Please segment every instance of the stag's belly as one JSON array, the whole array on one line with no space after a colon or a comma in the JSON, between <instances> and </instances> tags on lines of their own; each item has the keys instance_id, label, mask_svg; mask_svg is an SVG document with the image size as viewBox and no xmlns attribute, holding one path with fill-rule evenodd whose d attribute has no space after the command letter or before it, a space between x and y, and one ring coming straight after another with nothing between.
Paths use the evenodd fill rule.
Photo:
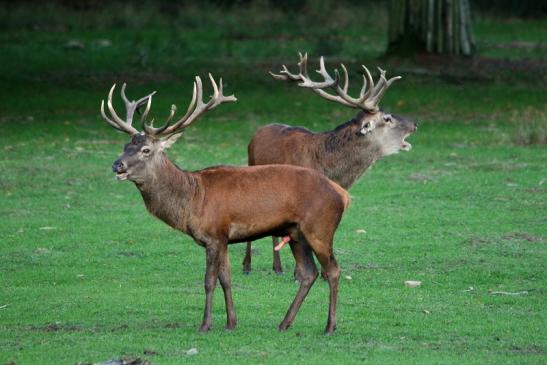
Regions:
<instances>
[{"instance_id":1,"label":"stag's belly","mask_svg":"<svg viewBox=\"0 0 547 365\"><path fill-rule=\"evenodd\" d=\"M297 226L294 222L289 222L279 225L279 224L267 226L262 224L258 225L236 222L232 222L229 226L228 239L228 243L237 243L257 240L258 239L271 236L285 236L289 235L297 230Z\"/></svg>"}]
</instances>

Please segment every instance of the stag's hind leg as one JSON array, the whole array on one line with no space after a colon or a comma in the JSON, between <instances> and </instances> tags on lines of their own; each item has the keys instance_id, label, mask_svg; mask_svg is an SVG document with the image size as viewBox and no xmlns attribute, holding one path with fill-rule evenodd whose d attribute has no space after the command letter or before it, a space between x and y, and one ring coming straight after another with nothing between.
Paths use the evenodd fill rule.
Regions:
<instances>
[{"instance_id":1,"label":"stag's hind leg","mask_svg":"<svg viewBox=\"0 0 547 365\"><path fill-rule=\"evenodd\" d=\"M330 291L329 300L329 308L327 326L326 324L325 333L329 335L335 331L336 327L336 310L340 271L338 264L333 253L332 244L332 235L327 235L328 238L324 237L320 240L311 235L308 237L310 246L318 260L321 266L321 271L323 276L328 282Z\"/></svg>"},{"instance_id":2,"label":"stag's hind leg","mask_svg":"<svg viewBox=\"0 0 547 365\"><path fill-rule=\"evenodd\" d=\"M283 268L281 263L279 251L275 250L275 248L279 242L279 237L272 237L273 247L273 257L272 268L276 274L280 275L284 274ZM249 275L251 271L252 242L248 241L246 246L246 250L244 259L242 264L243 266L243 272L245 275Z\"/></svg>"},{"instance_id":3,"label":"stag's hind leg","mask_svg":"<svg viewBox=\"0 0 547 365\"><path fill-rule=\"evenodd\" d=\"M279 326L279 331L286 330L291 325L301 305L318 275L318 272L313 257L312 251L306 241L302 239L300 242L290 241L290 247L296 262L296 274L300 282L300 286L298 291L282 322Z\"/></svg>"}]
</instances>

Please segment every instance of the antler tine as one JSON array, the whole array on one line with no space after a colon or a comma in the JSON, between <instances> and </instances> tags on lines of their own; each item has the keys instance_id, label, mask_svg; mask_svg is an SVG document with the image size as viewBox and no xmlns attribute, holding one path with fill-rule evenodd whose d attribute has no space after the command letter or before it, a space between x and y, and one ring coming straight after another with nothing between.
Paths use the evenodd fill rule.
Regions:
<instances>
[{"instance_id":1,"label":"antler tine","mask_svg":"<svg viewBox=\"0 0 547 365\"><path fill-rule=\"evenodd\" d=\"M297 65L298 65L300 70L300 74L301 78L309 78L307 70L307 63L308 57L307 53L305 53L302 55L303 54L299 52L299 57L300 59Z\"/></svg>"},{"instance_id":2,"label":"antler tine","mask_svg":"<svg viewBox=\"0 0 547 365\"><path fill-rule=\"evenodd\" d=\"M396 76L391 78L387 81L386 86L387 89L393 82L398 80L403 78L401 77L403 76Z\"/></svg>"},{"instance_id":3,"label":"antler tine","mask_svg":"<svg viewBox=\"0 0 547 365\"><path fill-rule=\"evenodd\" d=\"M104 108L104 100L105 99L101 100L101 115L105 121L106 121L113 127L118 130L122 131L124 130L120 128L120 126L110 119L106 114Z\"/></svg>"},{"instance_id":4,"label":"antler tine","mask_svg":"<svg viewBox=\"0 0 547 365\"><path fill-rule=\"evenodd\" d=\"M215 107L221 103L227 101L229 102L232 101L234 102L238 100L237 99L233 94L228 96L224 96L223 93L223 81L221 77L219 80L219 93L220 97L211 107L211 109Z\"/></svg>"},{"instance_id":5,"label":"antler tine","mask_svg":"<svg viewBox=\"0 0 547 365\"><path fill-rule=\"evenodd\" d=\"M172 104L170 114L166 122L162 127L156 128L153 127L154 119L153 119L147 124L146 120L151 107L152 95L149 96L146 107L141 117L141 122L143 130L146 134L151 135L158 135L162 133L169 125L176 111L176 106Z\"/></svg>"},{"instance_id":6,"label":"antler tine","mask_svg":"<svg viewBox=\"0 0 547 365\"><path fill-rule=\"evenodd\" d=\"M393 77L388 80L387 81L385 75L386 71L378 67L380 74L380 79L378 83L374 88L370 97L367 101L369 104L377 106L385 93L392 83L402 78L401 76L397 76Z\"/></svg>"},{"instance_id":7,"label":"antler tine","mask_svg":"<svg viewBox=\"0 0 547 365\"><path fill-rule=\"evenodd\" d=\"M276 74L270 71L269 72L270 74L274 79L286 81L289 80L294 81L298 81L302 78L300 74L292 74L285 65L282 65L282 69L280 72L280 74Z\"/></svg>"},{"instance_id":8,"label":"antler tine","mask_svg":"<svg viewBox=\"0 0 547 365\"><path fill-rule=\"evenodd\" d=\"M185 120L192 112L196 104L197 94L197 86L195 80L193 83L193 89L192 98L190 102L186 112L184 116L181 118L179 119Z\"/></svg>"},{"instance_id":9,"label":"antler tine","mask_svg":"<svg viewBox=\"0 0 547 365\"><path fill-rule=\"evenodd\" d=\"M338 84L340 78L337 70L335 70L335 80L330 76L326 70L324 64L324 59L325 58L321 57L320 62L320 70L315 71L322 75L325 81L321 83L317 83L312 81L309 77L307 73L307 52L303 56L299 53L301 60L299 64L304 65L301 69L301 75L303 80L298 86L304 87L311 88L313 92L328 100L340 103L347 106L353 106L340 97L335 95L330 94L322 89L327 87L331 87ZM342 65L344 71L345 77L345 89L348 82L347 71L344 65Z\"/></svg>"},{"instance_id":10,"label":"antler tine","mask_svg":"<svg viewBox=\"0 0 547 365\"><path fill-rule=\"evenodd\" d=\"M146 129L146 120L151 107L152 97L151 95L148 99L146 107L141 117L141 122L143 126L143 129Z\"/></svg>"},{"instance_id":11,"label":"antler tine","mask_svg":"<svg viewBox=\"0 0 547 365\"><path fill-rule=\"evenodd\" d=\"M374 81L370 72L366 66L362 64L362 66L365 71L363 75L364 79L364 83L363 87L361 91L361 98L365 99L368 98L371 92L375 85L374 86ZM367 83L369 86L367 91L366 89Z\"/></svg>"},{"instance_id":12,"label":"antler tine","mask_svg":"<svg viewBox=\"0 0 547 365\"><path fill-rule=\"evenodd\" d=\"M373 87L372 95L373 97L379 93L382 88L384 88L386 83L387 82L385 77L386 71L382 69L379 67L377 67L380 72L380 78L378 82L374 88Z\"/></svg>"},{"instance_id":13,"label":"antler tine","mask_svg":"<svg viewBox=\"0 0 547 365\"><path fill-rule=\"evenodd\" d=\"M326 70L324 63L324 59L322 56L320 59L320 69L315 71L323 77L324 81L320 82L314 82L309 78L303 78L303 81L298 85L303 87L318 88L323 88L330 87L338 83L339 78L337 74L334 79L330 76Z\"/></svg>"},{"instance_id":14,"label":"antler tine","mask_svg":"<svg viewBox=\"0 0 547 365\"><path fill-rule=\"evenodd\" d=\"M127 97L125 93L126 83L123 83L121 90L121 96L125 104L126 108L126 120L131 126L134 113L140 106L150 100L153 95L157 92L155 91L143 97L136 101L130 101Z\"/></svg>"},{"instance_id":15,"label":"antler tine","mask_svg":"<svg viewBox=\"0 0 547 365\"><path fill-rule=\"evenodd\" d=\"M367 79L365 75L362 75L363 79L363 85L360 92L360 98L359 96L360 101L361 99L365 100L368 95L367 94L367 85L368 87Z\"/></svg>"},{"instance_id":16,"label":"antler tine","mask_svg":"<svg viewBox=\"0 0 547 365\"><path fill-rule=\"evenodd\" d=\"M283 70L280 72L285 75L290 79L294 81L299 81L301 78L301 74L294 74L289 71L286 65L283 65Z\"/></svg>"},{"instance_id":17,"label":"antler tine","mask_svg":"<svg viewBox=\"0 0 547 365\"><path fill-rule=\"evenodd\" d=\"M279 75L269 71L269 73L274 79L286 81L300 81L307 76L307 52L303 55L299 51L299 56L300 60L297 64L299 67L299 74L294 74L289 71L286 65L282 65L282 69Z\"/></svg>"},{"instance_id":18,"label":"antler tine","mask_svg":"<svg viewBox=\"0 0 547 365\"><path fill-rule=\"evenodd\" d=\"M343 91L347 93L349 84L349 78L347 70L344 64L340 64L341 67L343 71L344 75L344 85L342 89Z\"/></svg>"},{"instance_id":19,"label":"antler tine","mask_svg":"<svg viewBox=\"0 0 547 365\"><path fill-rule=\"evenodd\" d=\"M273 72L269 71L268 72L274 79L286 81L287 80L289 80L289 77L287 75L275 74Z\"/></svg>"},{"instance_id":20,"label":"antler tine","mask_svg":"<svg viewBox=\"0 0 547 365\"><path fill-rule=\"evenodd\" d=\"M117 114L114 109L113 106L112 102L113 92L116 86L114 83L109 92L107 101L107 105L112 117L113 117L114 121L122 127L125 123Z\"/></svg>"},{"instance_id":21,"label":"antler tine","mask_svg":"<svg viewBox=\"0 0 547 365\"><path fill-rule=\"evenodd\" d=\"M102 100L101 105L101 114L103 118L109 124L118 130L123 131L131 135L139 133L131 124L132 122L132 115L135 110L131 111L130 103L126 103L127 99L124 92L125 84L122 87L122 98L123 98L127 108L128 108L126 116L127 116L127 121L122 120L117 114L113 106L112 101L113 94L116 84L113 84L109 92L107 101L107 105L112 119L107 116L104 109L104 100Z\"/></svg>"},{"instance_id":22,"label":"antler tine","mask_svg":"<svg viewBox=\"0 0 547 365\"><path fill-rule=\"evenodd\" d=\"M125 104L130 104L130 102L126 96L125 91L126 85L125 81L122 85L121 92L121 96Z\"/></svg>"}]
</instances>

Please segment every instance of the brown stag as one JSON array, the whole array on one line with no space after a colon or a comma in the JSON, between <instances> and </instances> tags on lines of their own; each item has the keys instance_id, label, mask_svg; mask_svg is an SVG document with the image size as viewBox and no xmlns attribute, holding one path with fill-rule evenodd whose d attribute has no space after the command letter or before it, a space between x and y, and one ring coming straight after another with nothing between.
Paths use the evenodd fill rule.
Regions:
<instances>
[{"instance_id":1,"label":"brown stag","mask_svg":"<svg viewBox=\"0 0 547 365\"><path fill-rule=\"evenodd\" d=\"M290 237L290 246L296 262L296 268L301 285L278 330L284 330L289 327L318 274L313 256L317 257L323 271L327 273L330 290L330 298L326 334L335 331L337 291L340 271L333 253L333 235L349 202L349 195L345 190L315 170L292 166L213 167L194 172L180 170L164 153L182 134L185 129L201 115L222 103L236 100L235 96L223 96L222 79L218 87L213 78L209 75L215 93L207 103L202 100L202 82L198 76L195 80L192 100L185 115L171 125L176 109L173 104L167 123L163 127L155 128L146 122L152 100L153 93L137 101L129 101L125 94L125 83L120 94L127 108L125 121L119 117L112 105L112 96L115 86L110 89L107 104L111 116L106 116L104 101L101 106L102 117L113 127L131 135L131 141L125 145L123 154L114 162L112 167L118 179L133 181L140 192L149 212L173 228L189 235L206 250L205 292L206 296L204 315L200 330L208 331L212 324L211 314L213 293L218 278L223 289L227 316L226 329L233 329L236 325L236 316L231 295L231 279L228 255L228 244L252 240L271 235ZM147 104L141 118L143 133L132 127L132 119L136 108Z\"/></svg>"},{"instance_id":2,"label":"brown stag","mask_svg":"<svg viewBox=\"0 0 547 365\"><path fill-rule=\"evenodd\" d=\"M411 144L404 140L417 130L417 124L404 118L387 113L379 108L381 98L393 82L401 78L400 76L386 79L384 70L380 69L380 80L375 84L368 69L364 65L363 84L359 96L355 98L348 95L349 76L345 65L341 65L344 76L343 86L340 86L340 76L337 69L333 78L326 70L323 57L320 58L320 68L317 72L322 76L323 80L317 82L310 79L307 70L307 54L300 54L299 73L291 73L284 64L280 74L269 73L276 79L298 83L300 87L310 88L313 92L326 99L359 110L356 116L349 121L340 125L331 131L316 133L301 127L293 127L281 124L269 124L259 129L253 137L248 147L248 165L285 164L301 166L318 170L347 190L362 174L380 158L396 153L402 150L407 151L411 149ZM278 251L287 240L286 237L280 245L277 237L273 237L273 270L280 275L283 271ZM251 242L248 242L242 270L248 274L251 269ZM323 89L331 89L335 94L329 93Z\"/></svg>"}]
</instances>

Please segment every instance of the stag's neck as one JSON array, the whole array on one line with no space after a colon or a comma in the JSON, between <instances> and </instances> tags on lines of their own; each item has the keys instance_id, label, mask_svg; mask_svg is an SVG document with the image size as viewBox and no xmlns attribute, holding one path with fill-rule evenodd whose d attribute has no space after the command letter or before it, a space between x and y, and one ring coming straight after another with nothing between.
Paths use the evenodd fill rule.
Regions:
<instances>
[{"instance_id":1,"label":"stag's neck","mask_svg":"<svg viewBox=\"0 0 547 365\"><path fill-rule=\"evenodd\" d=\"M187 232L189 227L193 209L200 205L194 204L198 199L201 190L198 180L195 175L180 169L176 166L163 154L154 166L148 177L141 183L136 184L142 196L146 206L149 212L175 229Z\"/></svg>"},{"instance_id":2,"label":"stag's neck","mask_svg":"<svg viewBox=\"0 0 547 365\"><path fill-rule=\"evenodd\" d=\"M359 134L363 112L359 112L354 118L331 131L323 133L319 135L323 142L318 145L324 150L324 155L329 157L323 160L324 169L323 173L346 189L352 186L354 182L358 180L368 168L372 166L381 156L381 152L379 148L370 143L363 135Z\"/></svg>"}]
</instances>

